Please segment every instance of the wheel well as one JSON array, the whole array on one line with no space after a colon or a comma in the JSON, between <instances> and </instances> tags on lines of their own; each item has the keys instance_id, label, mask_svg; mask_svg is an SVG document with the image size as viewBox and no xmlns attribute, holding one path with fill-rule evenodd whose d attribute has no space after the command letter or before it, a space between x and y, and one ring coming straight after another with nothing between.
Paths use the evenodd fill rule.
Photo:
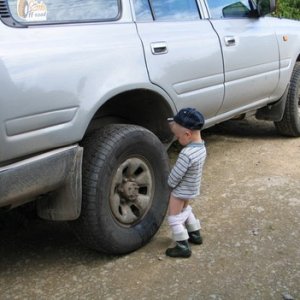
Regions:
<instances>
[{"instance_id":1,"label":"wheel well","mask_svg":"<svg viewBox=\"0 0 300 300\"><path fill-rule=\"evenodd\" d=\"M167 118L173 115L172 109L168 102L160 95L152 91L142 89L124 92L108 100L105 104L101 106L94 116L88 128L88 132L89 132L102 127L107 124L118 123L132 124L139 125L153 132L164 143L168 143L172 141L173 136L168 125Z\"/></svg>"}]
</instances>

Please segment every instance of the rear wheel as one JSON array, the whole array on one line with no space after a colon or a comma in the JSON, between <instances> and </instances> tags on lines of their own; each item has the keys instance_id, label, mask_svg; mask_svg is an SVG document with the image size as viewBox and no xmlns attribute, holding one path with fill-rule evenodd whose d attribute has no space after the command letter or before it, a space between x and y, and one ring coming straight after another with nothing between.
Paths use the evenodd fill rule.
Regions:
<instances>
[{"instance_id":1,"label":"rear wheel","mask_svg":"<svg viewBox=\"0 0 300 300\"><path fill-rule=\"evenodd\" d=\"M82 210L79 219L71 223L79 239L89 247L99 251L114 254L121 254L131 252L146 244L157 231L163 220L167 209L169 192L167 184L167 178L169 170L168 157L163 146L157 137L149 131L139 126L125 125L109 125L104 128L95 132L84 141L83 178L83 189Z\"/></svg>"},{"instance_id":2,"label":"rear wheel","mask_svg":"<svg viewBox=\"0 0 300 300\"><path fill-rule=\"evenodd\" d=\"M300 137L300 63L296 63L292 76L290 83L289 91L288 92L286 105L283 117L281 121L275 123L276 128L279 133L286 136Z\"/></svg>"}]
</instances>

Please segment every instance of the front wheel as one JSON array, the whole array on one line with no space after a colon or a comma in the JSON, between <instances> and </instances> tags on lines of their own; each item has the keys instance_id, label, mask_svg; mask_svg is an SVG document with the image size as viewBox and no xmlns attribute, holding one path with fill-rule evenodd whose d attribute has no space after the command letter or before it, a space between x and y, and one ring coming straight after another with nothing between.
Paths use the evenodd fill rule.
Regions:
<instances>
[{"instance_id":1,"label":"front wheel","mask_svg":"<svg viewBox=\"0 0 300 300\"><path fill-rule=\"evenodd\" d=\"M83 176L83 187L82 210L79 219L71 223L79 239L90 248L103 252L114 254L121 254L133 251L146 244L157 231L163 220L167 209L169 192L167 184L167 178L169 170L168 157L162 144L154 134L142 127L130 125L109 125L95 132L84 141Z\"/></svg>"},{"instance_id":2,"label":"front wheel","mask_svg":"<svg viewBox=\"0 0 300 300\"><path fill-rule=\"evenodd\" d=\"M287 98L286 105L283 117L281 121L275 123L276 128L279 133L286 136L300 137L300 63L296 63L292 76L288 93Z\"/></svg>"}]
</instances>

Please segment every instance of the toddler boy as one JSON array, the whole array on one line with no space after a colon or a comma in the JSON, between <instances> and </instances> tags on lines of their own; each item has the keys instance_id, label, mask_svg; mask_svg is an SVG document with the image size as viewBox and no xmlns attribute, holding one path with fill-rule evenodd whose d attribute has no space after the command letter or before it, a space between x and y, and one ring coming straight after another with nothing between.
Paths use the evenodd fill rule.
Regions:
<instances>
[{"instance_id":1,"label":"toddler boy","mask_svg":"<svg viewBox=\"0 0 300 300\"><path fill-rule=\"evenodd\" d=\"M170 173L168 180L168 184L172 189L170 196L168 222L171 228L173 239L176 243L175 247L166 249L166 255L172 257L190 257L192 252L188 242L196 244L202 244L202 238L200 232L201 227L200 222L193 213L192 208L188 202L200 194L200 187L202 171L206 156L206 148L204 142L201 137L201 130L205 122L203 115L193 108L183 108L174 117L169 119L171 129L180 144L185 147L181 151L175 164Z\"/></svg>"}]
</instances>

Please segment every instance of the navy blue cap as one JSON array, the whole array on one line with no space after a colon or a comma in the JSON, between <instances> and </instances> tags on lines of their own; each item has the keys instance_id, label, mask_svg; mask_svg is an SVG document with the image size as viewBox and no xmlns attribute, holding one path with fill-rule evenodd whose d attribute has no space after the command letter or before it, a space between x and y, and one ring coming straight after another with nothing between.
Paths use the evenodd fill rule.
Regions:
<instances>
[{"instance_id":1,"label":"navy blue cap","mask_svg":"<svg viewBox=\"0 0 300 300\"><path fill-rule=\"evenodd\" d=\"M196 109L192 108L183 108L173 117L175 118L171 118L167 119L170 121L174 121L181 126L191 130L200 130L204 126L205 122L204 116L198 111Z\"/></svg>"}]
</instances>

